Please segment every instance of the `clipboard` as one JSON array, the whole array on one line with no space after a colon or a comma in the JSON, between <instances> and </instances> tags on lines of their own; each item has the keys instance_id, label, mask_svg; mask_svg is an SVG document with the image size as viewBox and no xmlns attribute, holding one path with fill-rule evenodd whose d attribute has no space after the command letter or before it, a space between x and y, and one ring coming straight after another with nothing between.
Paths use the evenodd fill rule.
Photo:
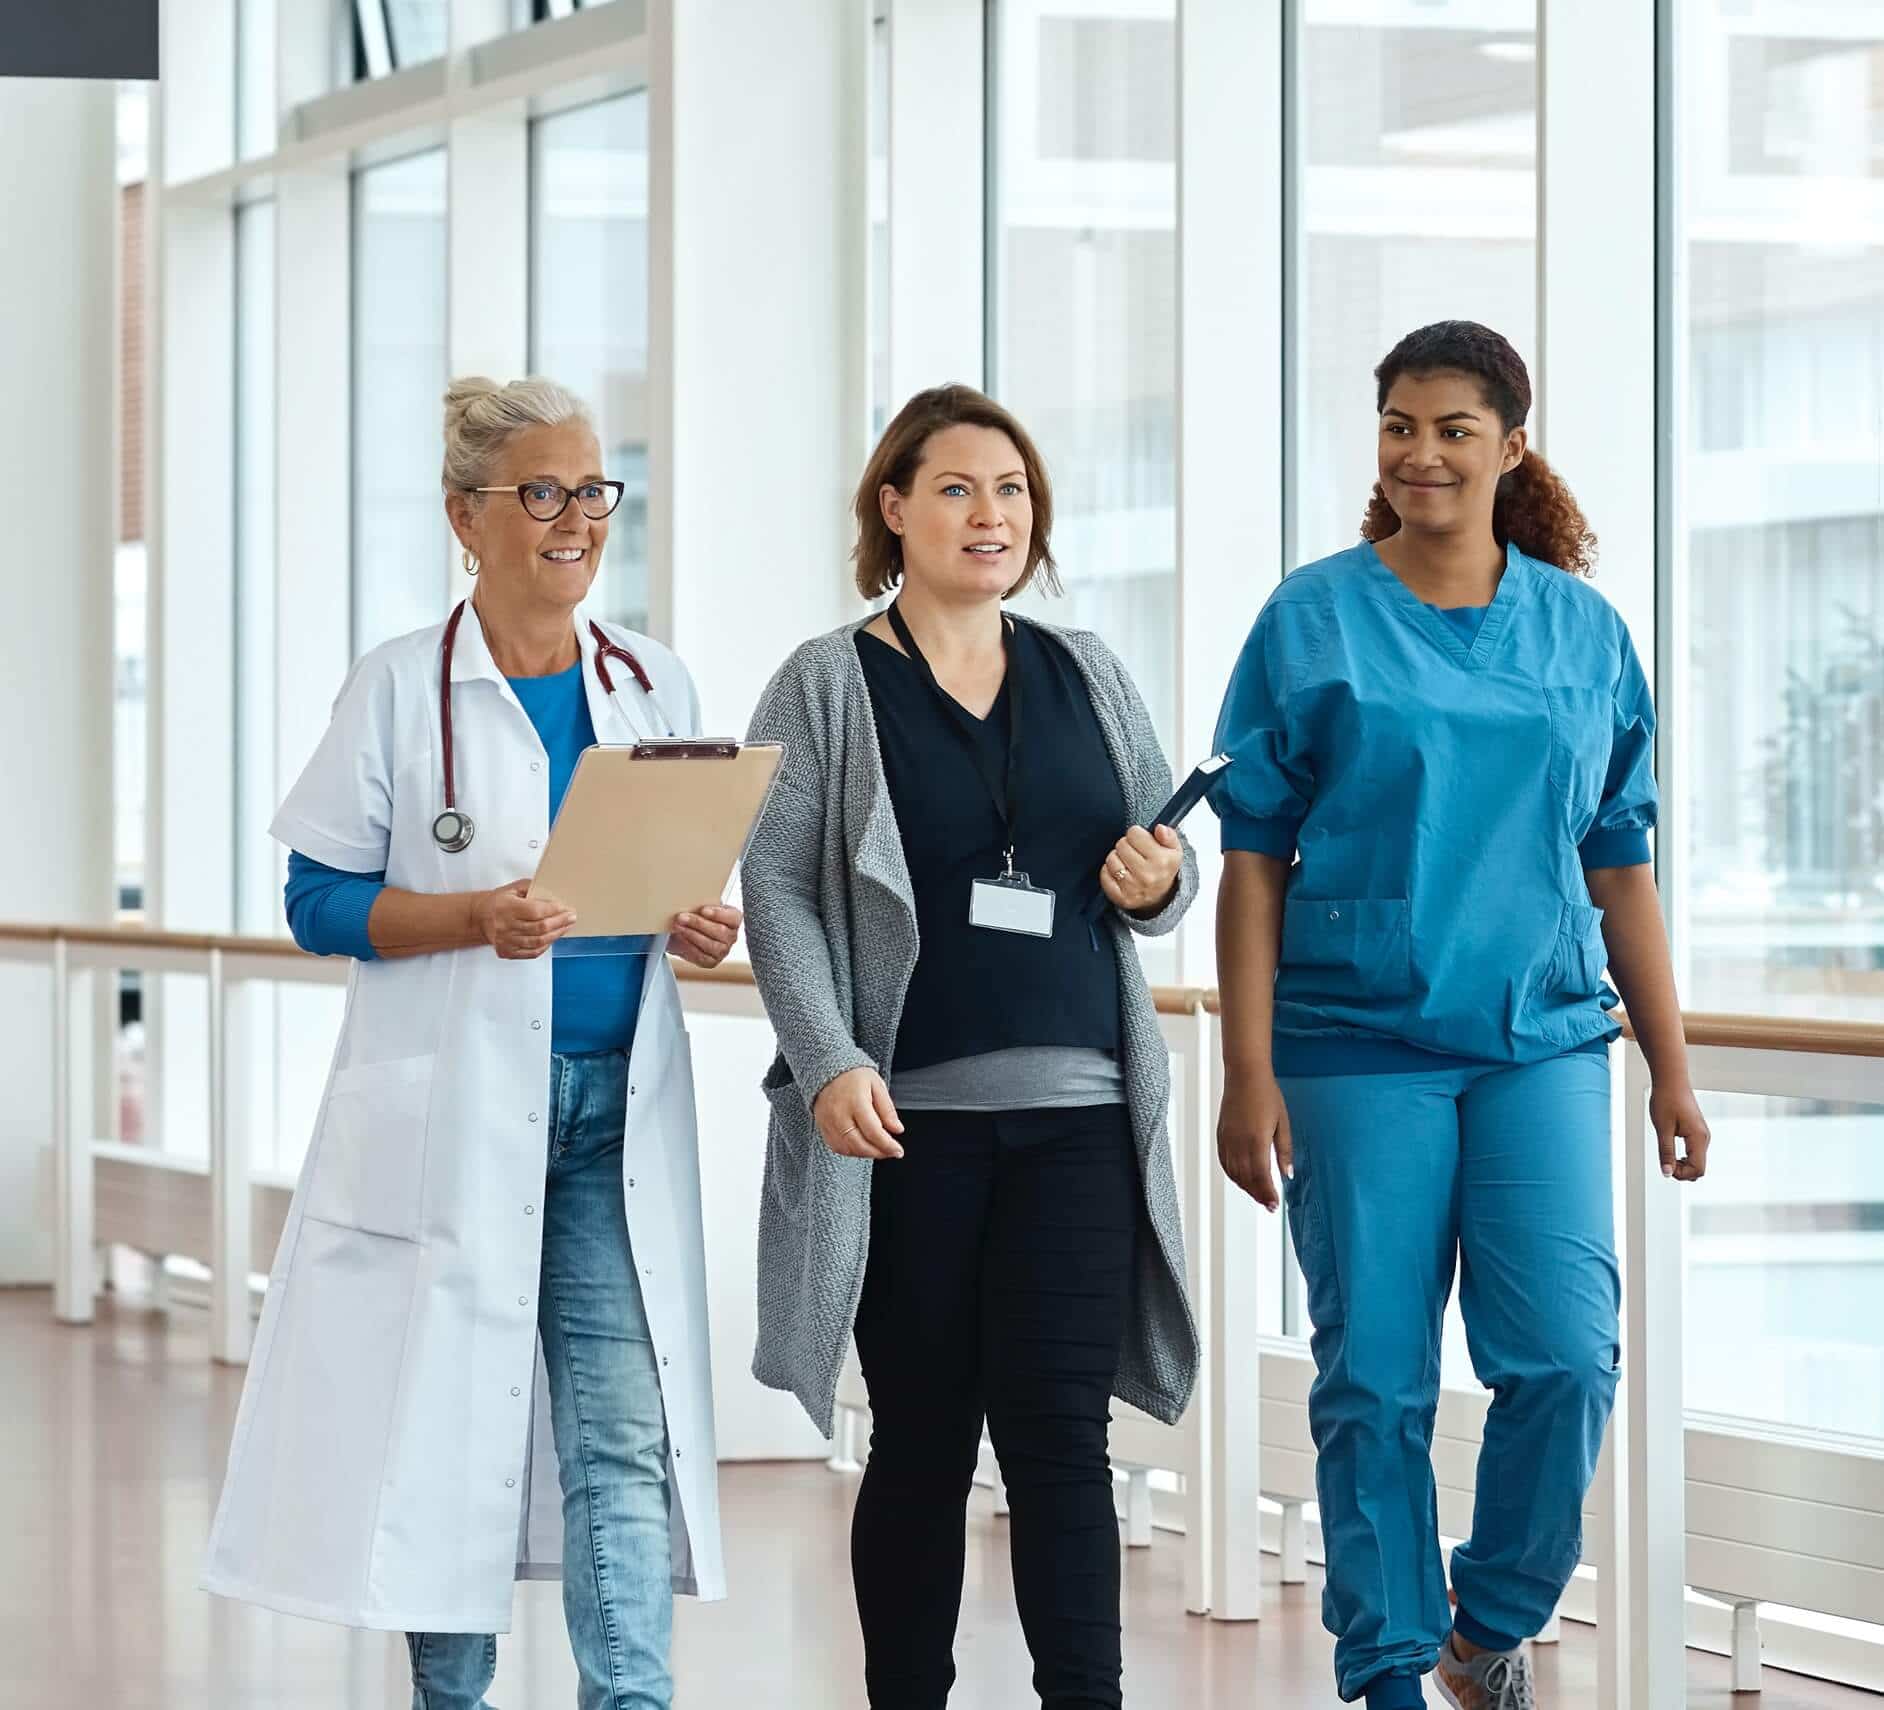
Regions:
<instances>
[{"instance_id":1,"label":"clipboard","mask_svg":"<svg viewBox=\"0 0 1884 1710\"><path fill-rule=\"evenodd\" d=\"M784 749L776 744L743 745L735 740L677 740L591 746L580 755L528 893L549 895L575 911L578 923L559 945L580 939L612 939L665 933L676 915L720 898L749 843L779 771Z\"/></svg>"}]
</instances>

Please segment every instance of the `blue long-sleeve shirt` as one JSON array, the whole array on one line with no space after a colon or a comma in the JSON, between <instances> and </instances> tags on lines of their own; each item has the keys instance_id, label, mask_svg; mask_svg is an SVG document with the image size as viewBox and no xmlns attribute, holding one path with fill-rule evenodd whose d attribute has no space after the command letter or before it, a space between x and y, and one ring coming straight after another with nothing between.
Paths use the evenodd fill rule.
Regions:
<instances>
[{"instance_id":1,"label":"blue long-sleeve shirt","mask_svg":"<svg viewBox=\"0 0 1884 1710\"><path fill-rule=\"evenodd\" d=\"M557 1054L631 1048L647 961L648 940L640 940L632 951L617 955L556 957L552 969L551 1047ZM385 882L384 871L361 874L342 871L291 850L284 899L289 928L297 944L312 953L372 960L378 956L367 934L367 918ZM507 679L543 742L548 759L551 819L559 808L581 752L596 742L579 663L550 677Z\"/></svg>"}]
</instances>

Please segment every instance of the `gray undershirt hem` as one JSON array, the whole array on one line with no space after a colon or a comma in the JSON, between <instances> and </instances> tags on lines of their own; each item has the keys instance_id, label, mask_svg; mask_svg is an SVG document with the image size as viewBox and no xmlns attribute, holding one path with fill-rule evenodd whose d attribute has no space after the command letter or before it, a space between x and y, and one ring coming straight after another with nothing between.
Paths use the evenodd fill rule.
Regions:
<instances>
[{"instance_id":1,"label":"gray undershirt hem","mask_svg":"<svg viewBox=\"0 0 1884 1710\"><path fill-rule=\"evenodd\" d=\"M1126 1103L1123 1071L1117 1057L1100 1049L1079 1047L1026 1046L965 1057L893 1074L890 1084L891 1097L900 1110L937 1110L991 1112L1045 1108L1084 1108Z\"/></svg>"}]
</instances>

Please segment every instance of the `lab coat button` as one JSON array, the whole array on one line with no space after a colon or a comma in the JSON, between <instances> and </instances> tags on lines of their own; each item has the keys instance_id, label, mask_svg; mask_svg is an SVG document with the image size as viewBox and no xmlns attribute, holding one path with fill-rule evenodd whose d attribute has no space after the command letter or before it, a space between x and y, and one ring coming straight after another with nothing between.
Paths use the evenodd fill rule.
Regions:
<instances>
[{"instance_id":1,"label":"lab coat button","mask_svg":"<svg viewBox=\"0 0 1884 1710\"><path fill-rule=\"evenodd\" d=\"M539 847L539 839L530 839L528 846L533 850Z\"/></svg>"},{"instance_id":2,"label":"lab coat button","mask_svg":"<svg viewBox=\"0 0 1884 1710\"><path fill-rule=\"evenodd\" d=\"M540 1019L533 1019L531 1023L532 1030L540 1031L542 1026Z\"/></svg>"},{"instance_id":3,"label":"lab coat button","mask_svg":"<svg viewBox=\"0 0 1884 1710\"><path fill-rule=\"evenodd\" d=\"M510 1391L510 1394L514 1397L520 1396L520 1388L513 1386Z\"/></svg>"},{"instance_id":4,"label":"lab coat button","mask_svg":"<svg viewBox=\"0 0 1884 1710\"><path fill-rule=\"evenodd\" d=\"M528 1303L528 1296L520 1296L517 1303L521 1306L526 1306Z\"/></svg>"},{"instance_id":5,"label":"lab coat button","mask_svg":"<svg viewBox=\"0 0 1884 1710\"><path fill-rule=\"evenodd\" d=\"M523 1209L526 1216L534 1215L534 1208L532 1204L526 1204Z\"/></svg>"},{"instance_id":6,"label":"lab coat button","mask_svg":"<svg viewBox=\"0 0 1884 1710\"><path fill-rule=\"evenodd\" d=\"M636 1182L634 1178L629 1178L627 1184L630 1189L634 1189L636 1185Z\"/></svg>"},{"instance_id":7,"label":"lab coat button","mask_svg":"<svg viewBox=\"0 0 1884 1710\"><path fill-rule=\"evenodd\" d=\"M536 773L541 771L541 762L532 762L530 766L531 773Z\"/></svg>"},{"instance_id":8,"label":"lab coat button","mask_svg":"<svg viewBox=\"0 0 1884 1710\"><path fill-rule=\"evenodd\" d=\"M507 1478L505 1482L506 1488L514 1488L516 1482L514 1478Z\"/></svg>"},{"instance_id":9,"label":"lab coat button","mask_svg":"<svg viewBox=\"0 0 1884 1710\"><path fill-rule=\"evenodd\" d=\"M540 1113L534 1112L529 1113L528 1120L532 1123L538 1122Z\"/></svg>"}]
</instances>

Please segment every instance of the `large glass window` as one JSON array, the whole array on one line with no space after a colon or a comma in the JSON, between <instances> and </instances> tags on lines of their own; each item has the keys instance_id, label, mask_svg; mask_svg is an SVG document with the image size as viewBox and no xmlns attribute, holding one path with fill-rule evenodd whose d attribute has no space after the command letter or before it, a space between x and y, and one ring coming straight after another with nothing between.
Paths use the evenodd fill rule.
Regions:
<instances>
[{"instance_id":1,"label":"large glass window","mask_svg":"<svg viewBox=\"0 0 1884 1710\"><path fill-rule=\"evenodd\" d=\"M442 56L447 50L449 35L449 0L354 0L356 76L377 78L398 69Z\"/></svg>"},{"instance_id":2,"label":"large glass window","mask_svg":"<svg viewBox=\"0 0 1884 1710\"><path fill-rule=\"evenodd\" d=\"M1682 829L1689 1004L1702 1009L1884 1018L1884 314L1884 7L1843 7L1844 30L1796 34L1788 6L1688 0L1681 15L1684 300L1676 304L1685 359L1675 574L1685 650Z\"/></svg>"},{"instance_id":3,"label":"large glass window","mask_svg":"<svg viewBox=\"0 0 1884 1710\"><path fill-rule=\"evenodd\" d=\"M1026 603L1054 620L1096 629L1119 652L1142 691L1169 751L1176 725L1176 0L1095 1L1077 13L1036 0L1004 0L995 14L997 61L993 146L994 231L991 390L1035 436L1053 481L1056 513L1052 539L1068 598Z\"/></svg>"},{"instance_id":4,"label":"large glass window","mask_svg":"<svg viewBox=\"0 0 1884 1710\"><path fill-rule=\"evenodd\" d=\"M442 398L447 382L446 315L446 161L442 149L357 171L353 191L353 584L352 639L355 656L385 639L440 620L448 587L449 537L440 490Z\"/></svg>"},{"instance_id":5,"label":"large glass window","mask_svg":"<svg viewBox=\"0 0 1884 1710\"><path fill-rule=\"evenodd\" d=\"M1490 0L1472 7L1473 28L1450 27L1447 9L1396 7L1394 24L1355 23L1357 8L1335 0L1298 0L1299 47L1293 144L1298 160L1291 383L1293 427L1288 495L1292 562L1309 562L1354 544L1374 477L1376 434L1372 369L1399 338L1420 325L1453 317L1477 320L1503 333L1526 359L1541 391L1536 355L1536 0Z\"/></svg>"},{"instance_id":6,"label":"large glass window","mask_svg":"<svg viewBox=\"0 0 1884 1710\"><path fill-rule=\"evenodd\" d=\"M277 138L277 66L276 0L238 0L235 16L238 57L235 91L237 114L236 154L243 161L273 152Z\"/></svg>"},{"instance_id":7,"label":"large glass window","mask_svg":"<svg viewBox=\"0 0 1884 1710\"><path fill-rule=\"evenodd\" d=\"M540 119L532 126L531 368L574 389L596 415L606 474L626 484L589 602L599 614L644 630L648 620L648 102L645 92L636 92Z\"/></svg>"},{"instance_id":8,"label":"large glass window","mask_svg":"<svg viewBox=\"0 0 1884 1710\"><path fill-rule=\"evenodd\" d=\"M1688 1212L1685 1405L1691 1410L1855 1436L1884 1437L1884 1189L1880 1184L1879 1154L1884 1135L1884 1106L1708 1093L1702 1099L1714 1137L1713 1166L1705 1179L1684 1191Z\"/></svg>"},{"instance_id":9,"label":"large glass window","mask_svg":"<svg viewBox=\"0 0 1884 1710\"><path fill-rule=\"evenodd\" d=\"M521 26L573 15L576 11L591 10L602 5L612 3L612 0L513 0L513 15L516 23Z\"/></svg>"},{"instance_id":10,"label":"large glass window","mask_svg":"<svg viewBox=\"0 0 1884 1710\"><path fill-rule=\"evenodd\" d=\"M134 921L143 915L147 825L148 587L145 519L148 332L145 313L147 276L146 202L150 132L150 84L122 83L117 92L118 268L118 526L113 569L113 848L117 914ZM103 1130L128 1143L140 1143L145 1133L147 1066L141 973L129 969L118 976L118 1025L113 1042L116 1111Z\"/></svg>"},{"instance_id":11,"label":"large glass window","mask_svg":"<svg viewBox=\"0 0 1884 1710\"><path fill-rule=\"evenodd\" d=\"M119 259L117 432L119 449L118 536L114 558L114 872L119 911L134 915L142 911L146 836L148 633L146 535L144 510L147 353L146 300L146 205L150 126L150 85L138 83L119 84L116 107Z\"/></svg>"},{"instance_id":12,"label":"large glass window","mask_svg":"<svg viewBox=\"0 0 1884 1710\"><path fill-rule=\"evenodd\" d=\"M240 932L268 933L280 930L280 858L267 830L277 800L275 695L276 605L275 503L275 205L259 200L236 212L235 521L235 604L236 928Z\"/></svg>"},{"instance_id":13,"label":"large glass window","mask_svg":"<svg viewBox=\"0 0 1884 1710\"><path fill-rule=\"evenodd\" d=\"M1334 0L1296 0L1295 122L1289 140L1297 191L1292 205L1293 291L1287 303L1291 426L1285 501L1292 568L1354 544L1375 477L1377 436L1373 368L1405 332L1439 319L1468 318L1495 327L1527 358L1537 390L1544 381L1536 366L1536 0L1489 0L1473 8L1472 28L1454 27L1438 7L1425 19L1416 8L1396 8L1393 23L1358 22L1357 8ZM1473 1381L1455 1302L1448 1310L1441 1374L1448 1385L1470 1386ZM1307 1334L1301 1278L1288 1253L1282 1329ZM1227 615L1247 625L1270 586L1267 567L1257 567L1246 611Z\"/></svg>"},{"instance_id":14,"label":"large glass window","mask_svg":"<svg viewBox=\"0 0 1884 1710\"><path fill-rule=\"evenodd\" d=\"M1664 708L1673 700L1672 833L1678 840L1675 926L1690 1009L1884 1020L1884 315L1884 7L1683 0L1677 12L1680 92L1675 429L1672 680L1659 685ZM1725 1096L1706 1100L1717 1142L1709 1178L1688 1193L1688 1406L1830 1432L1884 1434L1884 1107Z\"/></svg>"}]
</instances>

